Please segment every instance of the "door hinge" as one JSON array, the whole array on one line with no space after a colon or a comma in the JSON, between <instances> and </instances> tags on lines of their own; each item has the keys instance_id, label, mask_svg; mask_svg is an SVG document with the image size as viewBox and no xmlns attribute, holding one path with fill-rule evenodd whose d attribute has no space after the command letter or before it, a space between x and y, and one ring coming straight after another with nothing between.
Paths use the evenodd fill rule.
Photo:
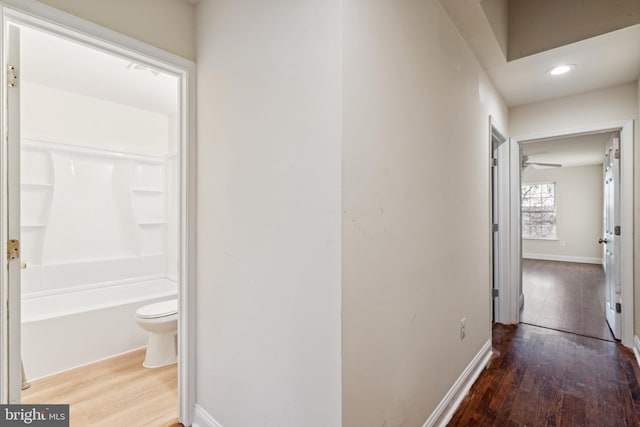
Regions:
<instances>
[{"instance_id":1,"label":"door hinge","mask_svg":"<svg viewBox=\"0 0 640 427\"><path fill-rule=\"evenodd\" d=\"M13 239L7 241L7 259L10 260L14 260L20 257L20 244L18 240L13 240Z\"/></svg>"},{"instance_id":2,"label":"door hinge","mask_svg":"<svg viewBox=\"0 0 640 427\"><path fill-rule=\"evenodd\" d=\"M499 289L493 288L492 291L492 297L495 298L499 296Z\"/></svg>"},{"instance_id":3,"label":"door hinge","mask_svg":"<svg viewBox=\"0 0 640 427\"><path fill-rule=\"evenodd\" d=\"M616 308L616 313L621 313L621 303L616 303L615 310Z\"/></svg>"},{"instance_id":4,"label":"door hinge","mask_svg":"<svg viewBox=\"0 0 640 427\"><path fill-rule=\"evenodd\" d=\"M498 165L498 160L497 158L493 158L492 161L492 166L495 167Z\"/></svg>"},{"instance_id":5,"label":"door hinge","mask_svg":"<svg viewBox=\"0 0 640 427\"><path fill-rule=\"evenodd\" d=\"M493 228L492 226L493 232L498 232L499 230L499 225L497 224L493 224Z\"/></svg>"},{"instance_id":6,"label":"door hinge","mask_svg":"<svg viewBox=\"0 0 640 427\"><path fill-rule=\"evenodd\" d=\"M7 82L9 87L16 87L18 78L16 71L15 66L9 65L8 67L7 78Z\"/></svg>"},{"instance_id":7,"label":"door hinge","mask_svg":"<svg viewBox=\"0 0 640 427\"><path fill-rule=\"evenodd\" d=\"M621 234L621 226L615 226L614 229L614 234L618 236L622 235Z\"/></svg>"},{"instance_id":8,"label":"door hinge","mask_svg":"<svg viewBox=\"0 0 640 427\"><path fill-rule=\"evenodd\" d=\"M616 136L613 140L614 155L614 159L620 159L620 140L619 136Z\"/></svg>"}]
</instances>

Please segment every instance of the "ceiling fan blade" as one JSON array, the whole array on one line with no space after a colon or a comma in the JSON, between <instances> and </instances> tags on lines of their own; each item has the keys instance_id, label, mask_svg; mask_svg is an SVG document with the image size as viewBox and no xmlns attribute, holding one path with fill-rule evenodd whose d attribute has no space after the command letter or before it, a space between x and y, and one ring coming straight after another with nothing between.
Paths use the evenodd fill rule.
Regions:
<instances>
[{"instance_id":1,"label":"ceiling fan blade","mask_svg":"<svg viewBox=\"0 0 640 427\"><path fill-rule=\"evenodd\" d=\"M525 165L530 166L528 165L533 165L547 167L562 167L562 164L554 163L550 163L532 162L525 162Z\"/></svg>"}]
</instances>

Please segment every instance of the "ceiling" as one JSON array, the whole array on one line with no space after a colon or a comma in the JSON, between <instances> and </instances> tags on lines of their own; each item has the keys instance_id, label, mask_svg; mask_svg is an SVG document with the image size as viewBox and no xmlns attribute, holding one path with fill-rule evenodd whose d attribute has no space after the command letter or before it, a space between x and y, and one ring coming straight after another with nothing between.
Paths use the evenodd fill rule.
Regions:
<instances>
[{"instance_id":1,"label":"ceiling","mask_svg":"<svg viewBox=\"0 0 640 427\"><path fill-rule=\"evenodd\" d=\"M145 110L168 115L178 112L178 77L164 73L90 47L39 31L24 27L21 30L21 79L26 82L35 83Z\"/></svg>"},{"instance_id":2,"label":"ceiling","mask_svg":"<svg viewBox=\"0 0 640 427\"><path fill-rule=\"evenodd\" d=\"M632 26L521 58L508 62L485 13L478 0L440 0L442 5L474 53L508 106L514 106L577 94L636 81L640 75L640 50L637 45L640 38L640 25ZM554 77L546 74L547 69L562 63L575 64L576 68L569 74Z\"/></svg>"},{"instance_id":3,"label":"ceiling","mask_svg":"<svg viewBox=\"0 0 640 427\"><path fill-rule=\"evenodd\" d=\"M637 81L640 74L640 25L633 26L505 63L488 69L487 72L498 91L509 106L514 106L582 93L589 91ZM576 68L570 73L559 76L551 76L545 72L558 64L575 64Z\"/></svg>"},{"instance_id":4,"label":"ceiling","mask_svg":"<svg viewBox=\"0 0 640 427\"><path fill-rule=\"evenodd\" d=\"M638 81L640 74L640 23L558 47L553 47L538 53L507 62L505 51L505 28L509 27L509 34L513 31L513 23L509 26L510 10L514 0L440 0L443 7L509 107L553 99ZM602 164L605 147L611 137L610 132L539 141L522 144L522 154L528 156L528 162L559 163L566 167ZM576 68L566 75L552 76L546 72L558 64L575 64ZM544 8L542 15L556 13L557 9L551 9L547 3L541 1L529 2L521 0L528 7ZM573 12L586 14L588 2L565 2L573 5ZM619 13L613 3L603 9ZM535 21L534 17L524 16L525 20ZM549 38L543 34L538 34L542 38ZM604 20L612 17L602 16Z\"/></svg>"},{"instance_id":5,"label":"ceiling","mask_svg":"<svg viewBox=\"0 0 640 427\"><path fill-rule=\"evenodd\" d=\"M562 164L563 167L571 167L602 164L606 146L612 133L595 134L560 138L522 144L522 154L528 156L528 162L555 163Z\"/></svg>"}]
</instances>

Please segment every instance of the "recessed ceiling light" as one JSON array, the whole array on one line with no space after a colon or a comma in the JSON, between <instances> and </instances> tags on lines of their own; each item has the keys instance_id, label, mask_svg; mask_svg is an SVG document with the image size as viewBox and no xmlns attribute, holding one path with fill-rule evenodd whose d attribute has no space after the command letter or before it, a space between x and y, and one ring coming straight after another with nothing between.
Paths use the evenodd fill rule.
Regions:
<instances>
[{"instance_id":1,"label":"recessed ceiling light","mask_svg":"<svg viewBox=\"0 0 640 427\"><path fill-rule=\"evenodd\" d=\"M570 71L576 67L576 65L574 64L562 64L564 65L559 65L552 68L547 71L547 74L554 75L559 75L564 74Z\"/></svg>"}]
</instances>

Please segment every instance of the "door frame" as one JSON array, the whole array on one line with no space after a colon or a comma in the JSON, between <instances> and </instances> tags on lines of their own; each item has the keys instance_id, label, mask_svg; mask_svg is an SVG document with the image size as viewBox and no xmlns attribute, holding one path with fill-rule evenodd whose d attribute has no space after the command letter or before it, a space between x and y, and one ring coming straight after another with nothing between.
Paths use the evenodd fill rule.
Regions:
<instances>
[{"instance_id":1,"label":"door frame","mask_svg":"<svg viewBox=\"0 0 640 427\"><path fill-rule=\"evenodd\" d=\"M180 108L180 209L179 216L180 254L178 334L178 392L179 420L185 425L191 425L195 406L195 390L196 256L196 194L195 63L186 59L33 0L1 0L3 27L9 22L22 23L139 63L145 64L178 77L180 82L179 96ZM3 321L0 325L0 364L2 368L0 384L0 404L9 400L7 361L9 348L7 324ZM7 212L7 178L4 172L0 176L0 241L5 247L8 237L6 228ZM4 138L7 134L6 121L6 72L3 71L0 92L3 102L1 132ZM5 268L0 278L0 295L2 307L5 307L8 284ZM2 60L2 70L7 70L4 33L0 37L0 56ZM0 149L0 168L5 172L7 163L6 148ZM6 251L1 251L1 261L6 262ZM6 319L5 312L1 318Z\"/></svg>"},{"instance_id":2,"label":"door frame","mask_svg":"<svg viewBox=\"0 0 640 427\"><path fill-rule=\"evenodd\" d=\"M502 301L509 306L509 310L506 323L518 323L522 294L521 245L522 241L521 236L521 144L531 142L565 137L607 132L619 131L622 156L620 164L620 171L621 181L620 185L621 231L621 250L622 308L621 341L626 347L633 348L634 338L634 298L633 265L634 254L633 249L633 179L634 120L626 120L593 125L572 129L535 133L512 137L510 141L510 184L511 188L509 196L511 210L510 255L510 296Z\"/></svg>"},{"instance_id":3,"label":"door frame","mask_svg":"<svg viewBox=\"0 0 640 427\"><path fill-rule=\"evenodd\" d=\"M509 202L500 196L505 192L508 192L509 184L509 139L494 117L490 116L489 126L490 130L489 140L491 169L490 184L490 216L491 222L490 226L491 244L490 252L491 258L492 284L498 293L498 297L492 297L494 322L505 323L504 319L508 317L508 307L499 297L510 291L508 284L510 267L508 262L510 238L509 231ZM497 140L496 157L493 157L495 142ZM498 224L498 231L493 231L493 224ZM492 163L494 158L498 164Z\"/></svg>"}]
</instances>

